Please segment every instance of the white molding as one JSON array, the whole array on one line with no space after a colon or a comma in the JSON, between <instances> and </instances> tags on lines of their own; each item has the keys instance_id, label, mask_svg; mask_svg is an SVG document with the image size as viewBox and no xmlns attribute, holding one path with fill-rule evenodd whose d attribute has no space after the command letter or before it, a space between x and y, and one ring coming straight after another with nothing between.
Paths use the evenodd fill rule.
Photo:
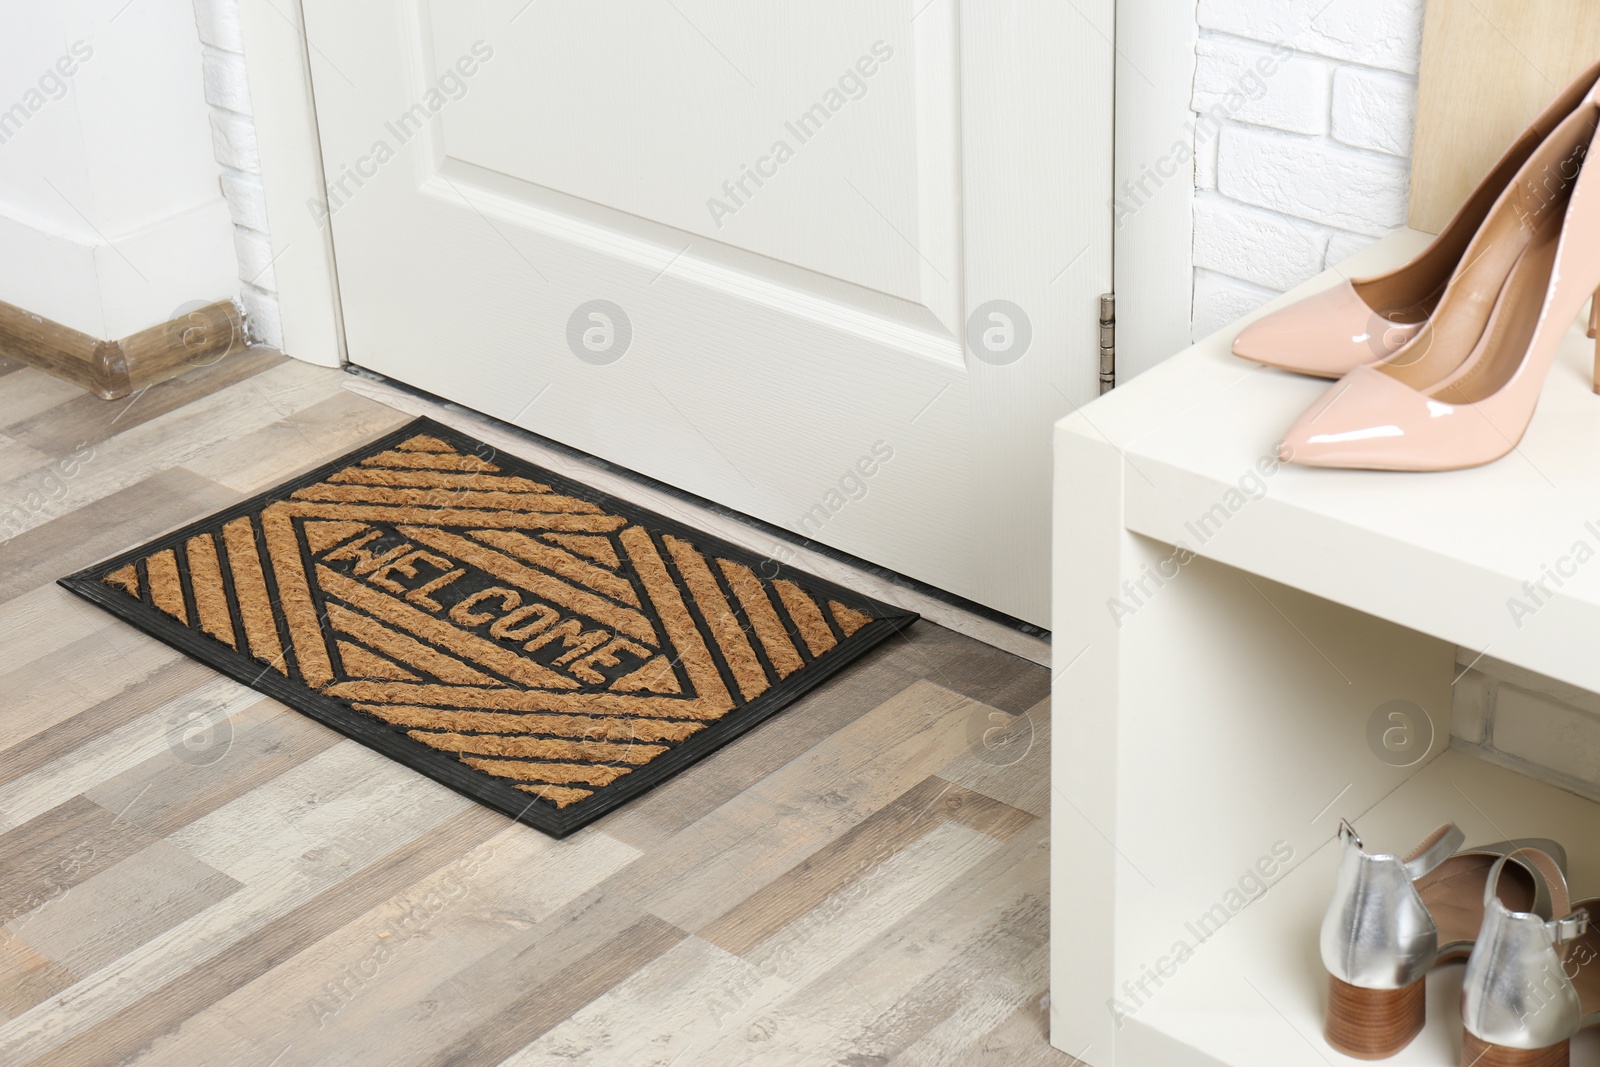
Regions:
<instances>
[{"instance_id":1,"label":"white molding","mask_svg":"<svg viewBox=\"0 0 1600 1067\"><path fill-rule=\"evenodd\" d=\"M1169 0L1117 0L1116 40L1117 48L1114 189L1117 202L1134 210L1114 212L1114 284L1117 297L1117 380L1122 383L1190 345L1193 296L1194 115L1190 112L1198 25L1193 3L1174 3ZM1191 155L1182 161L1174 158L1174 147L1183 144ZM1157 175L1157 170L1173 170L1170 175Z\"/></svg>"},{"instance_id":2,"label":"white molding","mask_svg":"<svg viewBox=\"0 0 1600 1067\"><path fill-rule=\"evenodd\" d=\"M241 0L241 19L278 292L286 354L324 366L340 366L346 359L331 234L308 209L308 201L324 199L324 189L307 45L302 30L302 14L299 0L281 4L273 0Z\"/></svg>"},{"instance_id":3,"label":"white molding","mask_svg":"<svg viewBox=\"0 0 1600 1067\"><path fill-rule=\"evenodd\" d=\"M949 367L963 368L965 357L960 343L930 304L919 305L752 254L732 255L714 245L695 255L682 252L670 258L635 217L620 214L604 221L579 215L561 198L548 195L550 191L499 178L472 168L446 165L435 175L420 178L420 192L452 206L465 202L481 213L515 227L541 232L566 242L655 272L670 263L675 276L715 292L853 335L869 343L897 348Z\"/></svg>"}]
</instances>

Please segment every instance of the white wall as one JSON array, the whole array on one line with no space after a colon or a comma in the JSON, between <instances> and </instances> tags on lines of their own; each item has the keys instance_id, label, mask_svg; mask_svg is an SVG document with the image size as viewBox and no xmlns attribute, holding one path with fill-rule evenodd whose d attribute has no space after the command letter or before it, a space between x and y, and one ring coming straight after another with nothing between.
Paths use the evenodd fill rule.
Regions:
<instances>
[{"instance_id":1,"label":"white wall","mask_svg":"<svg viewBox=\"0 0 1600 1067\"><path fill-rule=\"evenodd\" d=\"M1193 338L1203 337L1404 224L1424 0L1278 0L1199 0L1197 60L1191 108L1197 114L1193 254L1194 269Z\"/></svg>"},{"instance_id":2,"label":"white wall","mask_svg":"<svg viewBox=\"0 0 1600 1067\"><path fill-rule=\"evenodd\" d=\"M167 320L186 305L232 298L239 290L231 220L220 190L202 85L202 62L193 9L171 0L51 0L0 0L0 178L0 299L100 338L120 338Z\"/></svg>"}]
</instances>

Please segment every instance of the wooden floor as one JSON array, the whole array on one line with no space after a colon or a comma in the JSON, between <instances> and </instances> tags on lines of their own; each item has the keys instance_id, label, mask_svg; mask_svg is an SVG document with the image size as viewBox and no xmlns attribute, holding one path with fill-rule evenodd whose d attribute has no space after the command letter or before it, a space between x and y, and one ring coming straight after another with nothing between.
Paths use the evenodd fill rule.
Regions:
<instances>
[{"instance_id":1,"label":"wooden floor","mask_svg":"<svg viewBox=\"0 0 1600 1067\"><path fill-rule=\"evenodd\" d=\"M1070 1064L1046 1045L1047 670L924 622L765 725L612 815L560 843L482 807L195 663L57 588L54 579L253 493L402 423L409 417L340 388L342 375L255 350L120 401L105 402L33 370L0 361L0 855L0 1064L483 1065Z\"/></svg>"}]
</instances>

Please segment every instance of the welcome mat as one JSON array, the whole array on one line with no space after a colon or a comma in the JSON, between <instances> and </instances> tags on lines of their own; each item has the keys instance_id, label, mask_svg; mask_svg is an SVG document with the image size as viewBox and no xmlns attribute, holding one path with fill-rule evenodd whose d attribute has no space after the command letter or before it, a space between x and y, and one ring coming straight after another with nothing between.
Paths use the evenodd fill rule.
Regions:
<instances>
[{"instance_id":1,"label":"welcome mat","mask_svg":"<svg viewBox=\"0 0 1600 1067\"><path fill-rule=\"evenodd\" d=\"M260 496L61 580L62 585L185 653L475 800L556 836L564 836L652 787L767 719L918 617L799 572L515 458L430 420L422 419Z\"/></svg>"}]
</instances>

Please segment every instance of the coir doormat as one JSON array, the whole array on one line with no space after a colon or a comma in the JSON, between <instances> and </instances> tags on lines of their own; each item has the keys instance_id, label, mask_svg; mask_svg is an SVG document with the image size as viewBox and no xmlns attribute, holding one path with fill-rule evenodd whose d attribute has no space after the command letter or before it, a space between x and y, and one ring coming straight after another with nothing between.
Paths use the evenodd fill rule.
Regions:
<instances>
[{"instance_id":1,"label":"coir doormat","mask_svg":"<svg viewBox=\"0 0 1600 1067\"><path fill-rule=\"evenodd\" d=\"M469 797L556 836L564 836L652 787L765 720L917 618L823 580L756 557L725 542L494 450L430 420L423 419L258 497L62 580L61 584L185 653Z\"/></svg>"}]
</instances>

